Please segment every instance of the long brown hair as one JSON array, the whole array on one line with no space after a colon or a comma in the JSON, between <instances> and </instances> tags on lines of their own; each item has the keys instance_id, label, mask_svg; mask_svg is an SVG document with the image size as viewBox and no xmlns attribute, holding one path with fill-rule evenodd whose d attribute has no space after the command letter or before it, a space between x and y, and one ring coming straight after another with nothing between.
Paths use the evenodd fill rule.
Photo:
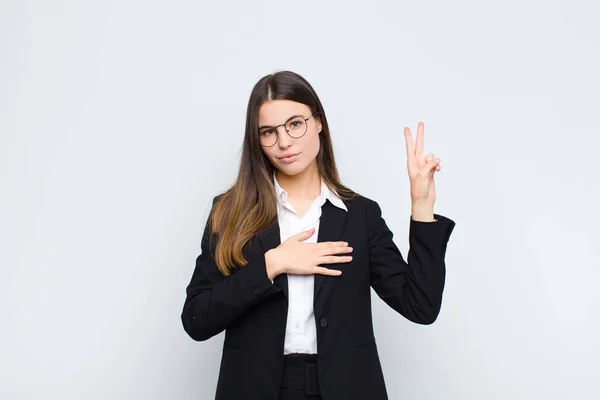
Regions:
<instances>
[{"instance_id":1,"label":"long brown hair","mask_svg":"<svg viewBox=\"0 0 600 400\"><path fill-rule=\"evenodd\" d=\"M318 171L326 185L344 201L355 197L356 193L341 184L335 162L326 114L314 89L302 76L290 71L280 71L265 76L256 83L250 95L246 117L246 125L239 171L236 181L227 191L220 196L214 205L209 220L210 232L218 237L214 255L217 266L222 274L228 275L236 268L246 265L247 261L242 254L242 248L253 236L271 227L277 218L277 202L273 179L275 169L264 153L259 141L258 120L259 108L264 102L280 99L290 100L307 105L322 123L322 131L320 135L320 148L317 158Z\"/></svg>"}]
</instances>

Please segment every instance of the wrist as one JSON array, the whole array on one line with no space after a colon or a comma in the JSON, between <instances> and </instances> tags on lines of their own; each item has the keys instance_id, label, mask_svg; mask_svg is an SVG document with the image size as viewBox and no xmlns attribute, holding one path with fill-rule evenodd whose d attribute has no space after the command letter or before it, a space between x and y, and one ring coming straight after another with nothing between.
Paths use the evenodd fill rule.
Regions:
<instances>
[{"instance_id":1,"label":"wrist","mask_svg":"<svg viewBox=\"0 0 600 400\"><path fill-rule=\"evenodd\" d=\"M412 217L413 220L423 222L434 222L434 204L430 202L413 201L411 209Z\"/></svg>"},{"instance_id":2,"label":"wrist","mask_svg":"<svg viewBox=\"0 0 600 400\"><path fill-rule=\"evenodd\" d=\"M273 254L274 256L273 251L276 249L271 249L265 253L265 259L266 271L268 276L270 280L274 280L276 276L278 276L281 272L281 271L274 259Z\"/></svg>"}]
</instances>

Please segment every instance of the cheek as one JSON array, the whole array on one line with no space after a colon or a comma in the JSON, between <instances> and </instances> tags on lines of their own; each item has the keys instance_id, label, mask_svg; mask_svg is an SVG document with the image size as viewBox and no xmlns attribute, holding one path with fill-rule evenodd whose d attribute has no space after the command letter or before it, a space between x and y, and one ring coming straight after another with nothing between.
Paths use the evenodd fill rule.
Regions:
<instances>
[{"instance_id":1,"label":"cheek","mask_svg":"<svg viewBox=\"0 0 600 400\"><path fill-rule=\"evenodd\" d=\"M263 152L268 159L272 162L274 161L275 157L273 153L272 148L264 149L263 147Z\"/></svg>"},{"instance_id":2,"label":"cheek","mask_svg":"<svg viewBox=\"0 0 600 400\"><path fill-rule=\"evenodd\" d=\"M314 138L312 139L311 146L313 154L314 155L316 156L318 153L320 149L320 136L319 134L315 134Z\"/></svg>"}]
</instances>

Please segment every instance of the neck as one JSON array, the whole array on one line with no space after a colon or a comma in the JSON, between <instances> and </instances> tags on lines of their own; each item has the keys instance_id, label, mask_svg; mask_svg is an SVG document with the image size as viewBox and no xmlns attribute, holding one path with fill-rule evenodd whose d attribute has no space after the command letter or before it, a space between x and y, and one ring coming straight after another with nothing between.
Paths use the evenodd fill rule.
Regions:
<instances>
[{"instance_id":1,"label":"neck","mask_svg":"<svg viewBox=\"0 0 600 400\"><path fill-rule=\"evenodd\" d=\"M321 191L321 178L319 174L316 162L312 164L299 174L291 176L285 174L278 170L276 172L277 179L281 187L288 192L289 197L296 198L314 199L320 195Z\"/></svg>"}]
</instances>

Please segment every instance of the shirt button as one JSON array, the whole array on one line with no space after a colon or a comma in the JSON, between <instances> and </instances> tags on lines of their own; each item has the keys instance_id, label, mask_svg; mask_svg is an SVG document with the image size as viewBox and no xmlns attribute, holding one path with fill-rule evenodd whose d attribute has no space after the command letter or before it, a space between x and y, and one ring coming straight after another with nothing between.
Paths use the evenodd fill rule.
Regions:
<instances>
[{"instance_id":1,"label":"shirt button","mask_svg":"<svg viewBox=\"0 0 600 400\"><path fill-rule=\"evenodd\" d=\"M327 326L328 322L326 318L324 317L320 319L320 326L324 328L325 327Z\"/></svg>"}]
</instances>

